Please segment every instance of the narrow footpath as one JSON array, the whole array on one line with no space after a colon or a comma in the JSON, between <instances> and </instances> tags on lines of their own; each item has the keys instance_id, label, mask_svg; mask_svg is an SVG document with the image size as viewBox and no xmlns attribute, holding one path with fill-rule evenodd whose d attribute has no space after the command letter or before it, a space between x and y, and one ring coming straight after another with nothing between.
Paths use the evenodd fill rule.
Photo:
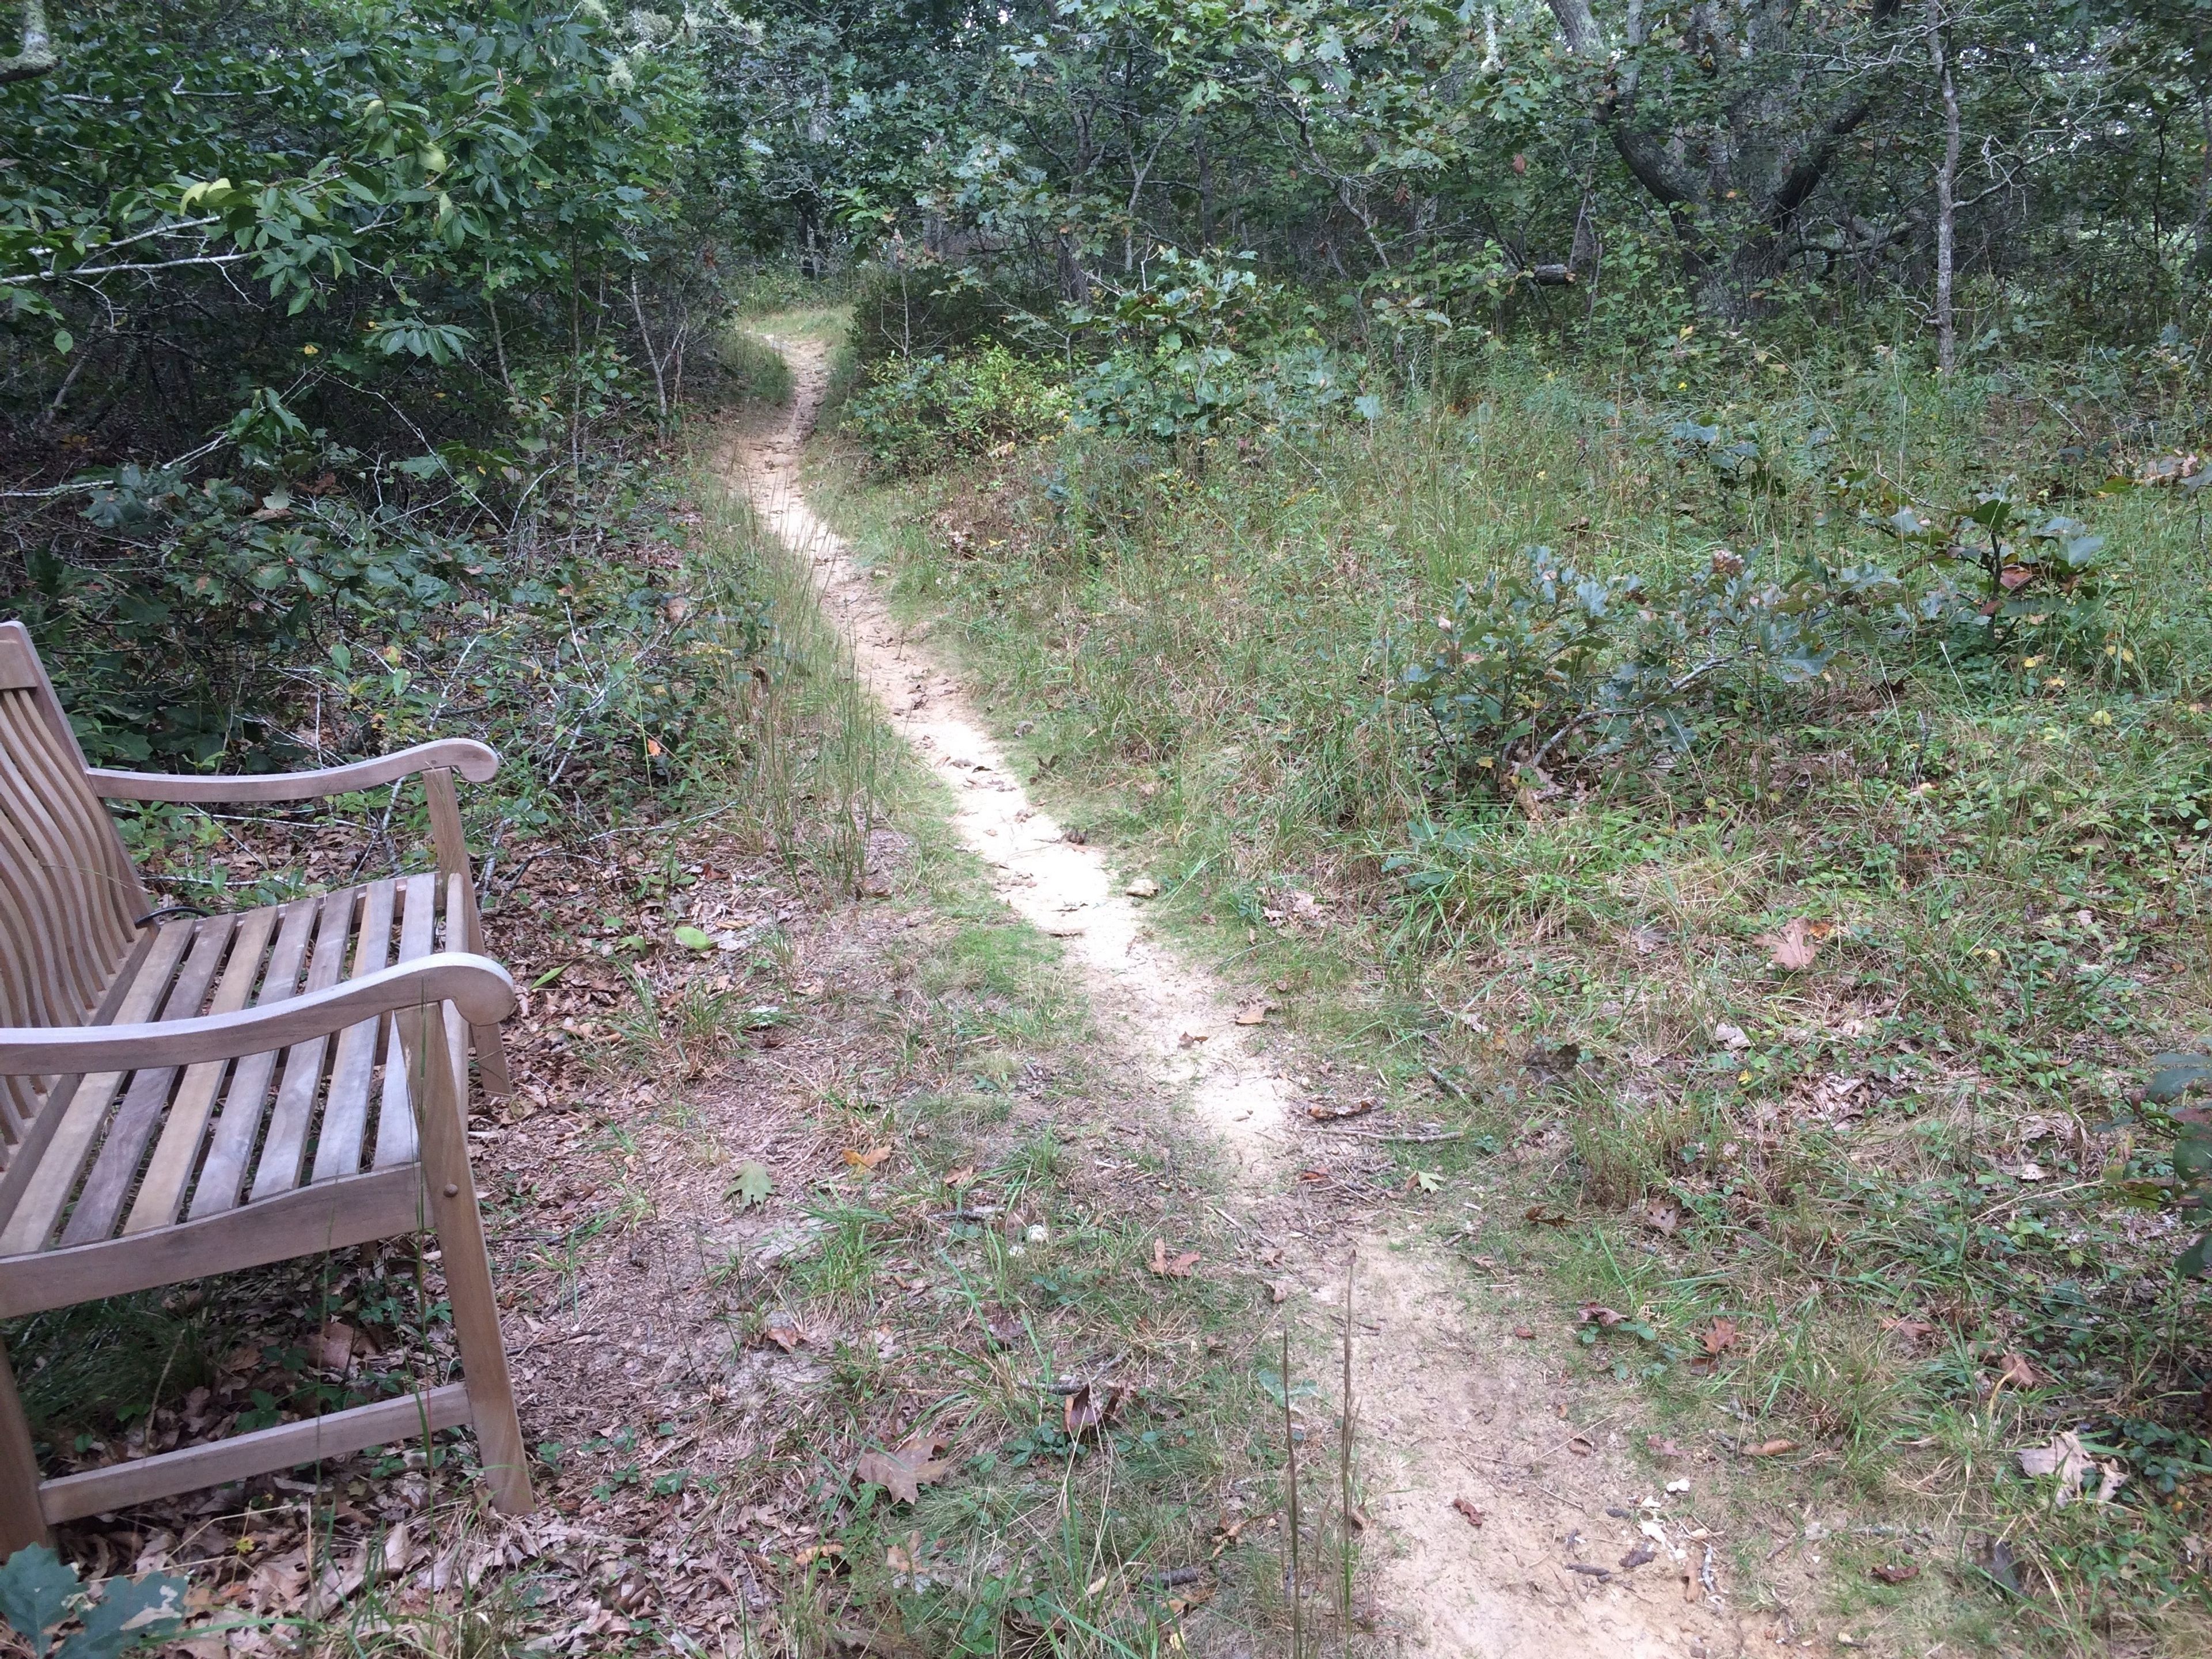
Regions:
<instances>
[{"instance_id":1,"label":"narrow footpath","mask_svg":"<svg viewBox=\"0 0 2212 1659\"><path fill-rule=\"evenodd\" d=\"M821 605L849 642L860 677L954 799L957 833L994 872L995 890L1015 913L1064 943L1104 1035L1231 1153L1236 1225L1283 1248L1281 1266L1340 1328L1345 1267L1356 1249L1354 1387L1362 1475L1374 1530L1369 1551L1381 1630L1415 1652L1536 1659L1729 1656L1743 1649L1721 1540L1697 1521L1694 1468L1685 1492L1630 1461L1626 1431L1579 1426L1571 1418L1574 1383L1515 1343L1469 1273L1407 1229L1339 1229L1300 1207L1297 1175L1312 1158L1297 1089L1270 1055L1253 1053L1226 987L1161 940L1092 848L1069 841L1050 815L1035 806L955 678L896 623L870 574L810 508L800 489L800 457L827 386L827 351L817 341L779 341L796 383L788 422L742 444L729 459L731 484L816 574Z\"/></svg>"}]
</instances>

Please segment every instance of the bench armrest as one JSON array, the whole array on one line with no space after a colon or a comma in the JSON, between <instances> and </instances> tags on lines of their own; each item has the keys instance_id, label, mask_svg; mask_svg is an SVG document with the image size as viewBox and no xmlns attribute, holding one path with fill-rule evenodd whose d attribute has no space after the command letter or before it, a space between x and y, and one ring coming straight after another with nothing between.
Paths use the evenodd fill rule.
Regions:
<instances>
[{"instance_id":1,"label":"bench armrest","mask_svg":"<svg viewBox=\"0 0 2212 1659\"><path fill-rule=\"evenodd\" d=\"M0 1028L0 1076L62 1076L178 1066L266 1053L337 1031L385 1013L451 1002L471 1026L492 1025L514 1010L518 1000L513 980L499 963L482 956L451 951L429 955L332 987L235 1012L144 1024L71 1027Z\"/></svg>"},{"instance_id":2,"label":"bench armrest","mask_svg":"<svg viewBox=\"0 0 2212 1659\"><path fill-rule=\"evenodd\" d=\"M108 799L206 804L284 802L322 798L368 788L434 769L450 769L473 783L489 781L496 771L499 758L492 748L473 740L454 738L430 742L365 761L303 772L258 775L185 775L149 774L94 768L87 771L94 793Z\"/></svg>"}]
</instances>

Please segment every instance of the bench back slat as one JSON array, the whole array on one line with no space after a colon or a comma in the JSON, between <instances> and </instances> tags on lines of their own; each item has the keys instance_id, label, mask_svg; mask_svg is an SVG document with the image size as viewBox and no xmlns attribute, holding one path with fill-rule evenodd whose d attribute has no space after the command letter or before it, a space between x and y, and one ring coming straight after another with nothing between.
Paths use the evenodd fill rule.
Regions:
<instances>
[{"instance_id":1,"label":"bench back slat","mask_svg":"<svg viewBox=\"0 0 2212 1659\"><path fill-rule=\"evenodd\" d=\"M104 804L91 788L84 757L21 622L0 623L0 1024L20 1027L88 1023L138 940L137 919L146 911L147 897ZM23 1138L52 1079L14 1079L0 1085L0 1167Z\"/></svg>"}]
</instances>

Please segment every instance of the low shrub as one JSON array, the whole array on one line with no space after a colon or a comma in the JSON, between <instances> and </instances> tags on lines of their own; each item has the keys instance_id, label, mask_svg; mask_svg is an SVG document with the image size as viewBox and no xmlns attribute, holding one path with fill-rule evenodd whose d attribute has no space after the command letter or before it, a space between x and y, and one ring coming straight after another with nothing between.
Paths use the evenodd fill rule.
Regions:
<instances>
[{"instance_id":1,"label":"low shrub","mask_svg":"<svg viewBox=\"0 0 2212 1659\"><path fill-rule=\"evenodd\" d=\"M1381 412L1379 399L1360 394L1358 368L1332 349L1318 329L1318 310L1244 267L1169 252L1148 266L1145 278L1102 312L1078 307L1068 313L1079 336L1103 347L1103 356L1076 380L1074 423L1079 428L1164 440L1205 435L1234 426L1310 427L1354 410L1371 420Z\"/></svg>"},{"instance_id":2,"label":"low shrub","mask_svg":"<svg viewBox=\"0 0 2212 1659\"><path fill-rule=\"evenodd\" d=\"M1521 562L1459 587L1450 611L1436 618L1431 643L1400 675L1400 695L1427 718L1435 737L1437 769L1449 786L1504 793L1577 763L1620 756L1640 746L1688 749L1698 709L1717 698L1802 684L1820 674L1836 652L1848 615L1866 622L1904 598L1898 579L1877 567L1833 572L1814 563L1791 573L1772 573L1723 548L1701 568L1683 575L1600 579L1577 573L1547 546L1528 548Z\"/></svg>"},{"instance_id":3,"label":"low shrub","mask_svg":"<svg viewBox=\"0 0 2212 1659\"><path fill-rule=\"evenodd\" d=\"M870 369L866 387L848 400L842 415L845 428L858 437L878 465L893 471L918 471L957 456L981 454L1054 435L1068 425L1069 393L1057 370L994 344L971 355L884 359Z\"/></svg>"}]
</instances>

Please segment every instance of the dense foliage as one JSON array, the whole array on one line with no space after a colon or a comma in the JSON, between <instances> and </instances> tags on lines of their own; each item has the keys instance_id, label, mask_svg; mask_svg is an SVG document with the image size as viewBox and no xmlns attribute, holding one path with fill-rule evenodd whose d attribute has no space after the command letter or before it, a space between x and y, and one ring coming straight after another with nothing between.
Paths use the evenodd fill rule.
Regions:
<instances>
[{"instance_id":1,"label":"dense foliage","mask_svg":"<svg viewBox=\"0 0 2212 1659\"><path fill-rule=\"evenodd\" d=\"M95 755L155 763L270 764L301 750L371 750L456 723L515 748L537 789L645 783L689 718L699 623L669 604L666 513L639 514L650 448L687 384L712 371L715 249L723 210L696 135L697 73L647 18L618 27L594 6L107 3L64 8L53 19L54 68L0 90L0 291L5 294L0 406L13 555L0 573L8 603L32 624Z\"/></svg>"}]
</instances>

